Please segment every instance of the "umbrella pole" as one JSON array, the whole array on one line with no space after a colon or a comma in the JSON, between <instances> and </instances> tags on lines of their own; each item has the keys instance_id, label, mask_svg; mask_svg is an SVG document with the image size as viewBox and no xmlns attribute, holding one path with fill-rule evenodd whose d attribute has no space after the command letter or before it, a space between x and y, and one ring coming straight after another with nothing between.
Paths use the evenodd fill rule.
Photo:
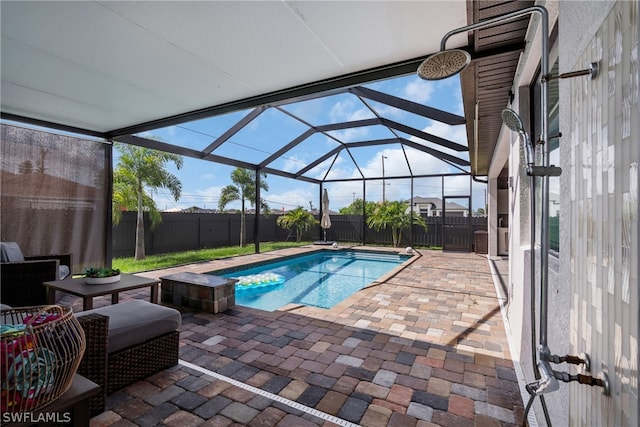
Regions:
<instances>
[{"instance_id":1,"label":"umbrella pole","mask_svg":"<svg viewBox=\"0 0 640 427\"><path fill-rule=\"evenodd\" d=\"M324 240L326 243L326 229L323 229L324 236Z\"/></svg>"}]
</instances>

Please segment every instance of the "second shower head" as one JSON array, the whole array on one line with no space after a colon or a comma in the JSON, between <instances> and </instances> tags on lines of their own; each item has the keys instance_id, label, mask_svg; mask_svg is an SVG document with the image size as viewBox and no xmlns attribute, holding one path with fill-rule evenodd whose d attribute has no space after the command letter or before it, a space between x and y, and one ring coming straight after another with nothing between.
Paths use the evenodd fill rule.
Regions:
<instances>
[{"instance_id":1,"label":"second shower head","mask_svg":"<svg viewBox=\"0 0 640 427\"><path fill-rule=\"evenodd\" d=\"M520 133L524 133L524 126L522 121L520 117L514 110L506 108L507 109L503 109L501 115L503 123L512 131Z\"/></svg>"},{"instance_id":2,"label":"second shower head","mask_svg":"<svg viewBox=\"0 0 640 427\"><path fill-rule=\"evenodd\" d=\"M519 115L514 110L506 108L502 110L501 116L503 122L511 131L516 132L522 136L524 144L525 150L526 161L530 168L534 163L534 148L529 137L524 128L523 122Z\"/></svg>"}]
</instances>

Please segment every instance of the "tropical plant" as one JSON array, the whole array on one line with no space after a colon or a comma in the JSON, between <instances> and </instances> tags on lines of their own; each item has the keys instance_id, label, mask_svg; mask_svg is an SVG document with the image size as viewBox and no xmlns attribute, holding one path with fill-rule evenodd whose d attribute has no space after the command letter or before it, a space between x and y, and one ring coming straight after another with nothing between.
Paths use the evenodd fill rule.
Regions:
<instances>
[{"instance_id":1,"label":"tropical plant","mask_svg":"<svg viewBox=\"0 0 640 427\"><path fill-rule=\"evenodd\" d=\"M408 228L413 224L421 226L427 232L427 225L424 219L418 214L408 209L409 204L405 202L395 201L385 201L377 206L373 213L367 219L367 225L376 231L389 227L392 232L393 245L396 247L400 246L402 230Z\"/></svg>"},{"instance_id":2,"label":"tropical plant","mask_svg":"<svg viewBox=\"0 0 640 427\"><path fill-rule=\"evenodd\" d=\"M360 198L356 199L349 205L340 209L338 214L345 215L362 215L363 211L363 199ZM377 202L369 201L365 203L365 215L370 216L373 212L377 206Z\"/></svg>"},{"instance_id":3,"label":"tropical plant","mask_svg":"<svg viewBox=\"0 0 640 427\"><path fill-rule=\"evenodd\" d=\"M231 180L236 185L227 185L222 189L219 201L219 210L224 212L224 208L230 203L237 200L241 201L240 247L244 247L246 238L245 223L245 200L248 200L252 207L255 206L256 192L256 171L249 170L240 168L236 168L231 175ZM260 181L260 188L268 192L268 185L266 181L266 173L262 173L262 179ZM263 211L268 212L269 208L264 200L260 199L260 204Z\"/></svg>"},{"instance_id":4,"label":"tropical plant","mask_svg":"<svg viewBox=\"0 0 640 427\"><path fill-rule=\"evenodd\" d=\"M148 211L151 222L151 228L155 227L161 220L161 215L153 199L146 191L161 188L168 189L176 202L180 197L182 186L180 180L166 169L166 164L172 161L179 170L182 166L184 160L179 155L121 143L114 143L120 154L119 161L114 171L112 208L114 224L119 224L122 210L137 210L135 260L141 260L145 258L143 212Z\"/></svg>"},{"instance_id":5,"label":"tropical plant","mask_svg":"<svg viewBox=\"0 0 640 427\"><path fill-rule=\"evenodd\" d=\"M300 242L302 239L302 233L307 230L312 226L319 223L312 214L304 210L302 206L300 206L280 216L276 221L277 225L288 230L295 229L296 231L296 242Z\"/></svg>"}]
</instances>

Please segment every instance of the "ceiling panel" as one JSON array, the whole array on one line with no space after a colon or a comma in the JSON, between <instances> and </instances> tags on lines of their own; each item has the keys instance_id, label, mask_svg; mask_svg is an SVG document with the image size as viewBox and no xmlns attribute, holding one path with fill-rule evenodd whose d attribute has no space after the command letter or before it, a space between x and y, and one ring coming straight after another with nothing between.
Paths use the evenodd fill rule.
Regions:
<instances>
[{"instance_id":1,"label":"ceiling panel","mask_svg":"<svg viewBox=\"0 0 640 427\"><path fill-rule=\"evenodd\" d=\"M438 49L438 35L453 27L466 24L466 4L462 2L349 2L310 1L306 2L246 1L238 2L198 1L139 1L105 2L67 1L2 1L1 6L2 58L2 85L12 87L8 96L2 96L2 112L100 132L105 132L278 91L426 55ZM464 37L460 37L452 44L464 44Z\"/></svg>"},{"instance_id":2,"label":"ceiling panel","mask_svg":"<svg viewBox=\"0 0 640 427\"><path fill-rule=\"evenodd\" d=\"M208 1L184 2L155 2L152 8L145 2L102 2L101 5L136 23L149 33L219 71L252 91L263 93L283 88L275 82L287 80L293 85L305 83L309 79L308 69L312 70L311 75L325 75L340 65L322 43L284 2L267 1L227 2Z\"/></svg>"},{"instance_id":3,"label":"ceiling panel","mask_svg":"<svg viewBox=\"0 0 640 427\"><path fill-rule=\"evenodd\" d=\"M466 25L466 4L461 1L341 1L329 2L329 7L325 1L305 1L301 2L286 2L298 16L339 61L347 67L346 71L357 71L357 63L365 68L379 66L383 57L390 63L431 53L439 49L439 38L452 28ZM453 37L449 46L460 46L466 44L465 36Z\"/></svg>"}]
</instances>

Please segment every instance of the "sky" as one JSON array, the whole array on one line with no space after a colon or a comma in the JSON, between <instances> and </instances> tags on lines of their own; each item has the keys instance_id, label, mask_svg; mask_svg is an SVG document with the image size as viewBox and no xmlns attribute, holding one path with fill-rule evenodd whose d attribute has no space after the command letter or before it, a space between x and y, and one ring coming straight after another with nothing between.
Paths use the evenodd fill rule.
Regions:
<instances>
[{"instance_id":1,"label":"sky","mask_svg":"<svg viewBox=\"0 0 640 427\"><path fill-rule=\"evenodd\" d=\"M282 110L268 109L215 150L213 154L239 159L252 163L259 163L308 129L308 124L319 125L372 118L378 115L467 146L465 125L451 126L367 99L363 100L349 94L342 94L283 106ZM409 200L411 196L411 184L409 179L392 179L402 176L425 174L458 173L462 171L432 156L411 148L402 149L400 144L353 148L327 160L304 174L309 177L335 179L361 177L354 163L354 159L364 177L381 178L384 163L384 199L389 200ZM230 177L234 167L191 158L184 156L184 165L179 171L171 163L166 167L182 182L182 195L178 201L174 201L166 189L158 189L151 194L161 210L182 209L194 206L217 210L222 188L232 183ZM368 84L362 86L463 116L462 98L458 76L439 81L425 81L413 74ZM369 126L315 134L269 165L274 168L292 172L298 171L323 154L338 146L337 140L347 143L395 137L385 126ZM225 115L147 132L139 135L157 138L175 145L201 150L208 146L250 111L246 110ZM300 206L318 208L320 204L319 185L270 175L265 179L270 189L261 194L272 210L289 210ZM444 196L469 196L471 184L473 209L484 208L486 185L470 181L468 176L444 178ZM325 183L329 194L331 210L336 211L363 196L363 181ZM423 197L441 197L443 179L439 178L414 178L413 195ZM366 181L365 200L370 201L381 201L383 197L383 179ZM454 151L397 131L397 135L469 161L468 153ZM227 209L240 207L239 201L228 204ZM118 153L114 150L114 165L118 159ZM286 113L297 115L302 121L297 120Z\"/></svg>"}]
</instances>

